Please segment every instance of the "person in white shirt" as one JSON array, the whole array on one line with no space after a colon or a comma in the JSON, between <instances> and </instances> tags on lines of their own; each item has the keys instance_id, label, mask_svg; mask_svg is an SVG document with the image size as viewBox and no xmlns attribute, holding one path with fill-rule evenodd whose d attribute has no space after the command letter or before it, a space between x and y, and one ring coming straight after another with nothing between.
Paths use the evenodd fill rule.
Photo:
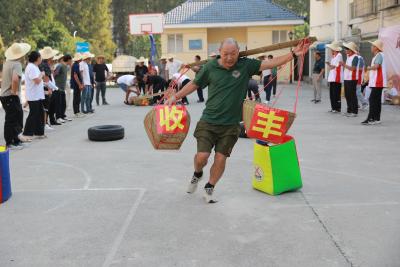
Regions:
<instances>
[{"instance_id":1,"label":"person in white shirt","mask_svg":"<svg viewBox=\"0 0 400 267\"><path fill-rule=\"evenodd\" d=\"M26 120L23 136L27 138L32 139L34 135L40 138L45 138L44 131L45 124L44 115L43 100L45 99L44 90L44 84L43 82L44 72L41 72L38 66L40 65L42 61L40 53L36 51L32 51L28 57L28 64L25 70L26 98L28 102L29 106L29 114Z\"/></svg>"},{"instance_id":2,"label":"person in white shirt","mask_svg":"<svg viewBox=\"0 0 400 267\"><path fill-rule=\"evenodd\" d=\"M89 53L85 53L82 57L82 61L79 63L79 67L82 78L84 88L82 92L81 105L81 111L85 114L90 113L94 113L94 110L92 109L91 102L92 85L90 77L89 66L90 61L93 55Z\"/></svg>"},{"instance_id":3,"label":"person in white shirt","mask_svg":"<svg viewBox=\"0 0 400 267\"><path fill-rule=\"evenodd\" d=\"M179 91L187 84L191 81L189 77L186 75L179 73L174 73L172 77L171 82L176 84L176 88L178 92ZM189 103L189 102L186 96L182 98L182 102L184 105L188 105Z\"/></svg>"},{"instance_id":4,"label":"person in white shirt","mask_svg":"<svg viewBox=\"0 0 400 267\"><path fill-rule=\"evenodd\" d=\"M137 81L136 76L132 75L123 75L117 79L117 83L120 88L125 92L125 98L124 102L125 104L129 104L128 101L130 93L133 92L138 96L140 95L140 90Z\"/></svg>"},{"instance_id":5,"label":"person in white shirt","mask_svg":"<svg viewBox=\"0 0 400 267\"><path fill-rule=\"evenodd\" d=\"M168 75L170 76L167 78L171 81L174 74L179 72L181 68L182 64L182 62L176 59L173 58L175 57L174 55L170 55L168 59L168 60L166 68L168 71Z\"/></svg>"},{"instance_id":6,"label":"person in white shirt","mask_svg":"<svg viewBox=\"0 0 400 267\"><path fill-rule=\"evenodd\" d=\"M330 112L335 113L341 113L341 92L343 77L343 68L342 66L343 58L341 53L342 49L338 42L334 42L325 46L331 50L331 58L330 62L326 62L327 68L329 70L328 79L330 92L330 96L331 108Z\"/></svg>"}]
</instances>

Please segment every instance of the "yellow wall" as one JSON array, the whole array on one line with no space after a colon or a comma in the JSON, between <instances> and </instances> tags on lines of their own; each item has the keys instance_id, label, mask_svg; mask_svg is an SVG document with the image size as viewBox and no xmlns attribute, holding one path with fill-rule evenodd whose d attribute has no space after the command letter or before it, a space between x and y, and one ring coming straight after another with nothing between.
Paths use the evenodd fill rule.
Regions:
<instances>
[{"instance_id":1,"label":"yellow wall","mask_svg":"<svg viewBox=\"0 0 400 267\"><path fill-rule=\"evenodd\" d=\"M208 43L220 43L223 39L230 38L230 37L235 39L239 43L247 43L247 28L243 27L236 27L234 28L209 28L208 31Z\"/></svg>"}]
</instances>

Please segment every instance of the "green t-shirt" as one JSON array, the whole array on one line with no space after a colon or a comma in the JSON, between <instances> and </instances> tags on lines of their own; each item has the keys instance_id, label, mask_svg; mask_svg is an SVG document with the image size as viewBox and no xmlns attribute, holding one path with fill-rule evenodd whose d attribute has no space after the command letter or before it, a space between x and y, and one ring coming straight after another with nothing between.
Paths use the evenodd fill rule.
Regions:
<instances>
[{"instance_id":1,"label":"green t-shirt","mask_svg":"<svg viewBox=\"0 0 400 267\"><path fill-rule=\"evenodd\" d=\"M59 89L61 91L65 91L66 86L68 69L67 65L60 63L57 67L55 71L54 77L56 85Z\"/></svg>"},{"instance_id":2,"label":"green t-shirt","mask_svg":"<svg viewBox=\"0 0 400 267\"><path fill-rule=\"evenodd\" d=\"M206 64L196 76L193 82L202 89L208 86L208 99L206 103L206 107L201 118L203 120L209 123L219 125L234 125L239 123L242 119L242 108L243 102L246 96L249 81L252 76L258 74L261 65L261 61L254 59L240 58L235 66L228 70L219 65L218 58L210 61Z\"/></svg>"}]
</instances>

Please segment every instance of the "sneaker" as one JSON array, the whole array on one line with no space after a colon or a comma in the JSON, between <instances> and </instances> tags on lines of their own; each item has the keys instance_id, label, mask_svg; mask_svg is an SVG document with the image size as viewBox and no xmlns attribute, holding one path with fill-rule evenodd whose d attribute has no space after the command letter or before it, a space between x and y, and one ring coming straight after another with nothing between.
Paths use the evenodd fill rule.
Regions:
<instances>
[{"instance_id":1,"label":"sneaker","mask_svg":"<svg viewBox=\"0 0 400 267\"><path fill-rule=\"evenodd\" d=\"M57 121L49 123L53 126L54 125L62 125L62 123L58 123Z\"/></svg>"},{"instance_id":2,"label":"sneaker","mask_svg":"<svg viewBox=\"0 0 400 267\"><path fill-rule=\"evenodd\" d=\"M217 203L217 202L213 197L214 188L210 187L211 188L204 188L205 192L203 197L206 203L213 204L213 203Z\"/></svg>"},{"instance_id":3,"label":"sneaker","mask_svg":"<svg viewBox=\"0 0 400 267\"><path fill-rule=\"evenodd\" d=\"M72 119L68 117L64 117L63 120L68 122L72 121Z\"/></svg>"},{"instance_id":4,"label":"sneaker","mask_svg":"<svg viewBox=\"0 0 400 267\"><path fill-rule=\"evenodd\" d=\"M368 120L366 120L360 123L363 125L371 125L369 123L371 122Z\"/></svg>"},{"instance_id":5,"label":"sneaker","mask_svg":"<svg viewBox=\"0 0 400 267\"><path fill-rule=\"evenodd\" d=\"M379 120L375 120L375 124L381 124L381 121Z\"/></svg>"},{"instance_id":6,"label":"sneaker","mask_svg":"<svg viewBox=\"0 0 400 267\"><path fill-rule=\"evenodd\" d=\"M367 110L369 106L367 105L369 104L363 104L361 108L361 110L365 111L366 110Z\"/></svg>"},{"instance_id":7,"label":"sneaker","mask_svg":"<svg viewBox=\"0 0 400 267\"><path fill-rule=\"evenodd\" d=\"M103 105L109 105L109 103L107 101L103 100Z\"/></svg>"},{"instance_id":8,"label":"sneaker","mask_svg":"<svg viewBox=\"0 0 400 267\"><path fill-rule=\"evenodd\" d=\"M202 178L203 177L197 178L197 177L193 175L193 176L188 187L187 192L187 193L191 194L195 192L197 188L198 184L198 183Z\"/></svg>"},{"instance_id":9,"label":"sneaker","mask_svg":"<svg viewBox=\"0 0 400 267\"><path fill-rule=\"evenodd\" d=\"M381 123L380 119L379 121L375 120L371 120L373 121L369 121L369 125L376 125L381 124Z\"/></svg>"},{"instance_id":10,"label":"sneaker","mask_svg":"<svg viewBox=\"0 0 400 267\"><path fill-rule=\"evenodd\" d=\"M262 102L265 104L268 105L269 103L270 102L266 100Z\"/></svg>"},{"instance_id":11,"label":"sneaker","mask_svg":"<svg viewBox=\"0 0 400 267\"><path fill-rule=\"evenodd\" d=\"M21 150L25 147L20 144L11 144L7 146L9 148L7 149L14 150Z\"/></svg>"},{"instance_id":12,"label":"sneaker","mask_svg":"<svg viewBox=\"0 0 400 267\"><path fill-rule=\"evenodd\" d=\"M316 102L318 100L313 99L311 100L309 101L311 102Z\"/></svg>"},{"instance_id":13,"label":"sneaker","mask_svg":"<svg viewBox=\"0 0 400 267\"><path fill-rule=\"evenodd\" d=\"M45 125L45 130L49 131L53 131L56 129L53 128L48 124Z\"/></svg>"},{"instance_id":14,"label":"sneaker","mask_svg":"<svg viewBox=\"0 0 400 267\"><path fill-rule=\"evenodd\" d=\"M339 111L335 110L330 110L327 112L334 113L341 113Z\"/></svg>"},{"instance_id":15,"label":"sneaker","mask_svg":"<svg viewBox=\"0 0 400 267\"><path fill-rule=\"evenodd\" d=\"M314 103L316 104L321 102L321 100L315 100Z\"/></svg>"},{"instance_id":16,"label":"sneaker","mask_svg":"<svg viewBox=\"0 0 400 267\"><path fill-rule=\"evenodd\" d=\"M22 142L32 142L32 138L30 136L26 136L22 134L20 134L19 136L18 134L18 139Z\"/></svg>"},{"instance_id":17,"label":"sneaker","mask_svg":"<svg viewBox=\"0 0 400 267\"><path fill-rule=\"evenodd\" d=\"M57 123L62 124L66 122L66 121L60 118L56 120Z\"/></svg>"}]
</instances>

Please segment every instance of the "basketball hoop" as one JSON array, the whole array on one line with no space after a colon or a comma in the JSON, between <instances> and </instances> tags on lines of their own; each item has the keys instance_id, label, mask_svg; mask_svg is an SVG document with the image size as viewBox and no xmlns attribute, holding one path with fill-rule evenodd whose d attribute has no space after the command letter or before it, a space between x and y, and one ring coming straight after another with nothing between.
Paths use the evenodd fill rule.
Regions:
<instances>
[{"instance_id":1,"label":"basketball hoop","mask_svg":"<svg viewBox=\"0 0 400 267\"><path fill-rule=\"evenodd\" d=\"M163 33L163 25L164 15L161 13L154 13L150 14L133 14L129 15L129 23L130 33L133 35L140 35L159 34Z\"/></svg>"}]
</instances>

